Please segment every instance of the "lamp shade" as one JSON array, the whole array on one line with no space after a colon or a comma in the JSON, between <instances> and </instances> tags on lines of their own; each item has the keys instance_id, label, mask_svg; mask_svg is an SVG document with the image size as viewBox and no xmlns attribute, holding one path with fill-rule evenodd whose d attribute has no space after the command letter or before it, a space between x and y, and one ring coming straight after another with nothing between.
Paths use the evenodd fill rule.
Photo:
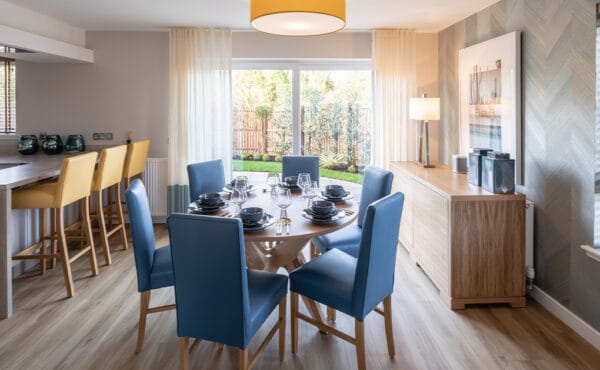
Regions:
<instances>
[{"instance_id":1,"label":"lamp shade","mask_svg":"<svg viewBox=\"0 0 600 370\"><path fill-rule=\"evenodd\" d=\"M409 103L409 119L418 120L423 120L427 121L432 120L440 120L440 98L410 98Z\"/></svg>"},{"instance_id":2,"label":"lamp shade","mask_svg":"<svg viewBox=\"0 0 600 370\"><path fill-rule=\"evenodd\" d=\"M344 28L346 22L345 5L345 0L250 0L250 23L253 28L259 31L271 34L290 36L305 36L326 34L338 31Z\"/></svg>"}]
</instances>

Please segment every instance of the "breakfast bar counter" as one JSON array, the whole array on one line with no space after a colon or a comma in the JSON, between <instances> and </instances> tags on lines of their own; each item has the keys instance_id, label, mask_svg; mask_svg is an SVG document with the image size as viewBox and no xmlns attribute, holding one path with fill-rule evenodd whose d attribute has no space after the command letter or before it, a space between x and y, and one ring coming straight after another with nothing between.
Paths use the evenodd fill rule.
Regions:
<instances>
[{"instance_id":1,"label":"breakfast bar counter","mask_svg":"<svg viewBox=\"0 0 600 370\"><path fill-rule=\"evenodd\" d=\"M12 315L12 253L11 249L14 237L11 225L13 216L12 203L12 193L13 189L35 183L58 176L64 158L73 154L55 155L50 156L43 154L26 155L12 154L0 154L0 319L6 319Z\"/></svg>"}]
</instances>

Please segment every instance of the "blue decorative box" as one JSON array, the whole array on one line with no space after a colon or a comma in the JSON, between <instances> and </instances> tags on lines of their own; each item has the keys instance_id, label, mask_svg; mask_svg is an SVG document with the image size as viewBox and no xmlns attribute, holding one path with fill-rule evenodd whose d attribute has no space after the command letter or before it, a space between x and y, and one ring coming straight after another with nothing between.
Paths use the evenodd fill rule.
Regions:
<instances>
[{"instance_id":1,"label":"blue decorative box","mask_svg":"<svg viewBox=\"0 0 600 370\"><path fill-rule=\"evenodd\" d=\"M510 158L509 153L493 152L488 154L488 156L483 158L482 169L482 188L489 192L503 194L515 193L515 160Z\"/></svg>"},{"instance_id":2,"label":"blue decorative box","mask_svg":"<svg viewBox=\"0 0 600 370\"><path fill-rule=\"evenodd\" d=\"M482 179L481 175L482 171L482 158L487 156L488 152L492 152L492 149L478 148L474 148L472 153L469 153L468 178L469 183L478 186L482 186Z\"/></svg>"}]
</instances>

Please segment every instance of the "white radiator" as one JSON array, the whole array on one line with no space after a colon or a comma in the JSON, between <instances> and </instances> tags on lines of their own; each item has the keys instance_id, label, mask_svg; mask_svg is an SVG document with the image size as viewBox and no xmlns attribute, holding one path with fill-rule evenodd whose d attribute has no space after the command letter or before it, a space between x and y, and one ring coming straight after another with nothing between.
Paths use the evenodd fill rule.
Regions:
<instances>
[{"instance_id":1,"label":"white radiator","mask_svg":"<svg viewBox=\"0 0 600 370\"><path fill-rule=\"evenodd\" d=\"M149 200L152 217L156 221L164 222L167 216L168 186L168 158L148 158L147 160L144 178Z\"/></svg>"}]
</instances>

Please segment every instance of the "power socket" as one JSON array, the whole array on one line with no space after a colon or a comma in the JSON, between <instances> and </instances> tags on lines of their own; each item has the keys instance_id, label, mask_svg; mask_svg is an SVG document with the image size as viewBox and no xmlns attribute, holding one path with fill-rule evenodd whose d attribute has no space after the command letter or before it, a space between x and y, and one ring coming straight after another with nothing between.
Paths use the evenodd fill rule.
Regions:
<instances>
[{"instance_id":1,"label":"power socket","mask_svg":"<svg viewBox=\"0 0 600 370\"><path fill-rule=\"evenodd\" d=\"M106 140L108 141L113 140L113 134L112 132L109 132L105 133L93 133L93 140L98 141L102 140Z\"/></svg>"}]
</instances>

